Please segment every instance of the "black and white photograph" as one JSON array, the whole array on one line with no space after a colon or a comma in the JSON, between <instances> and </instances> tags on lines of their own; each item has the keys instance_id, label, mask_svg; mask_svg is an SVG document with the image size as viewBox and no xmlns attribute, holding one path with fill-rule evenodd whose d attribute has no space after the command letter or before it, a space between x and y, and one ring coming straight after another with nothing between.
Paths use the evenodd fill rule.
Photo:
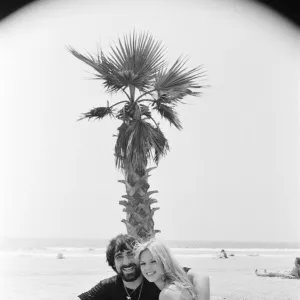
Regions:
<instances>
[{"instance_id":1,"label":"black and white photograph","mask_svg":"<svg viewBox=\"0 0 300 300\"><path fill-rule=\"evenodd\" d=\"M4 1L0 6L0 97L1 101L0 196L0 299L11 300L294 300L300 300L300 105L300 12L288 1L206 0L40 0L36 1Z\"/></svg>"}]
</instances>

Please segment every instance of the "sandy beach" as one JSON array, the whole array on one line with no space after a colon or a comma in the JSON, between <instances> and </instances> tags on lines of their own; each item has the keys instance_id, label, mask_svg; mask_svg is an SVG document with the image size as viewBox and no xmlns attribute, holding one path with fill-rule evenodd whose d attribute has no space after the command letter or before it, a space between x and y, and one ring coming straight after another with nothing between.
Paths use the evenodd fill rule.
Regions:
<instances>
[{"instance_id":1,"label":"sandy beach","mask_svg":"<svg viewBox=\"0 0 300 300\"><path fill-rule=\"evenodd\" d=\"M91 251L86 255L65 251L66 259L57 259L54 251L41 255L34 253L1 253L1 262L0 298L7 300L48 300L52 299L59 300L77 299L77 295L93 286L103 278L114 275L113 271L106 264L103 251ZM249 255L239 255L224 259L218 259L209 254L200 256L197 250L191 251L177 249L174 254L183 266L187 266L210 276L211 290L211 300L218 300L249 300L300 300L300 280L292 280L276 278L267 278L257 277L254 272L255 269L286 270L292 267L293 259L298 253L290 253L286 255L273 256Z\"/></svg>"}]
</instances>

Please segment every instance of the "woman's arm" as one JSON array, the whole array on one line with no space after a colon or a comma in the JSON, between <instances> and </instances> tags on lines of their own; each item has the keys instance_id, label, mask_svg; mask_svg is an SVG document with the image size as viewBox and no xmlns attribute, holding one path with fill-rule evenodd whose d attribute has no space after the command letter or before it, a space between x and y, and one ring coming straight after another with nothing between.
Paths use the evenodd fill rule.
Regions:
<instances>
[{"instance_id":1,"label":"woman's arm","mask_svg":"<svg viewBox=\"0 0 300 300\"><path fill-rule=\"evenodd\" d=\"M189 270L187 274L189 278L193 284L197 293L197 299L200 300L210 300L210 286L209 277L207 276L201 275L200 273Z\"/></svg>"},{"instance_id":2,"label":"woman's arm","mask_svg":"<svg viewBox=\"0 0 300 300\"><path fill-rule=\"evenodd\" d=\"M189 300L175 285L171 285L171 286L164 288L161 292L159 296L159 300Z\"/></svg>"}]
</instances>

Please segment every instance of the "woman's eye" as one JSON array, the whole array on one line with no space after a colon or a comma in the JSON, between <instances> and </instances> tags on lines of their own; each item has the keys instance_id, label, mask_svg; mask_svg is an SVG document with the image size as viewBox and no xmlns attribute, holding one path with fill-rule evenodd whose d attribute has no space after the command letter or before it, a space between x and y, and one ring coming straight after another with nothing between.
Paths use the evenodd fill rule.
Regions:
<instances>
[{"instance_id":1,"label":"woman's eye","mask_svg":"<svg viewBox=\"0 0 300 300\"><path fill-rule=\"evenodd\" d=\"M151 263L156 263L156 261L154 260L152 260Z\"/></svg>"},{"instance_id":2,"label":"woman's eye","mask_svg":"<svg viewBox=\"0 0 300 300\"><path fill-rule=\"evenodd\" d=\"M145 263L140 263L140 267L141 266L145 265Z\"/></svg>"}]
</instances>

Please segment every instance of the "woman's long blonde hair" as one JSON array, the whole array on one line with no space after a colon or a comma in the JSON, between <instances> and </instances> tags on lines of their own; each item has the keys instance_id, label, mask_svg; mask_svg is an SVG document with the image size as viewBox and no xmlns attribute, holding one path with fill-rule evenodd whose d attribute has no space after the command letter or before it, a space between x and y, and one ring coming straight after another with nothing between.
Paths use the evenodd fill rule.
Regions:
<instances>
[{"instance_id":1,"label":"woman's long blonde hair","mask_svg":"<svg viewBox=\"0 0 300 300\"><path fill-rule=\"evenodd\" d=\"M172 255L170 251L162 242L155 239L151 239L151 240L144 243L138 243L135 248L136 254L137 259L140 261L141 254L146 250L150 251L153 257L157 262L162 264L164 272L163 281L167 284L174 284L185 294L193 299L196 299L196 292L194 287L188 277L186 273L176 260Z\"/></svg>"}]
</instances>

